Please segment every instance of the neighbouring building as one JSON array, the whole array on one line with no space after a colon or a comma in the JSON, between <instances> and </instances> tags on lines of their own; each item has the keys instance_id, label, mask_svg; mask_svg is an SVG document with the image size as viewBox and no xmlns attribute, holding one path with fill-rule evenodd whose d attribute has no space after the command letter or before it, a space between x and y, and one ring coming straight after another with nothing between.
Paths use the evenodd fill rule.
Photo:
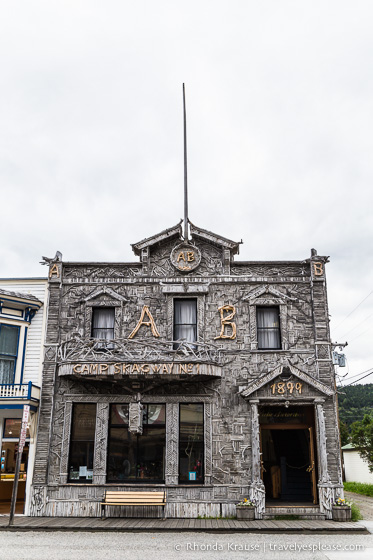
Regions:
<instances>
[{"instance_id":1,"label":"neighbouring building","mask_svg":"<svg viewBox=\"0 0 373 560\"><path fill-rule=\"evenodd\" d=\"M14 481L16 463L23 412L25 405L29 408L29 425L23 447L18 484L17 503L17 511L28 513L30 504L30 489L35 458L36 434L42 374L42 366L44 349L43 345L45 333L48 287L48 279L31 278L27 279L0 279L0 512L9 513Z\"/></svg>"},{"instance_id":2,"label":"neighbouring building","mask_svg":"<svg viewBox=\"0 0 373 560\"><path fill-rule=\"evenodd\" d=\"M363 459L357 449L351 444L348 444L342 447L342 451L344 467L344 473L346 482L355 482L362 483L373 484L373 472L369 471L369 466L367 461Z\"/></svg>"},{"instance_id":3,"label":"neighbouring building","mask_svg":"<svg viewBox=\"0 0 373 560\"><path fill-rule=\"evenodd\" d=\"M189 239L183 239L181 223L131 246L139 261L126 263L64 262L59 254L49 263L49 304L38 437L32 492L31 514L41 516L98 516L105 490L167 489L167 517L234 516L237 502L248 495L256 502L256 518L268 517L296 505L298 514L330 518L332 502L343 493L334 370L332 362L325 274L327 259L312 249L310 257L300 261L246 262L235 260L240 244L190 224ZM111 513L126 516L125 507ZM138 515L154 515L150 508Z\"/></svg>"}]
</instances>

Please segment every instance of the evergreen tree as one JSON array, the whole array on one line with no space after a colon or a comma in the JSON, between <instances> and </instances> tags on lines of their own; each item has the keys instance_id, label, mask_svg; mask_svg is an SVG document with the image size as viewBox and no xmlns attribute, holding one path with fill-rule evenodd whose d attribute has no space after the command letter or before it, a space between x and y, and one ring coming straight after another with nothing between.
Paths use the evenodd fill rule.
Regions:
<instances>
[{"instance_id":1,"label":"evergreen tree","mask_svg":"<svg viewBox=\"0 0 373 560\"><path fill-rule=\"evenodd\" d=\"M340 430L341 444L342 448L343 446L348 444L350 439L348 427L344 422L340 420L339 424L340 426Z\"/></svg>"},{"instance_id":2,"label":"evergreen tree","mask_svg":"<svg viewBox=\"0 0 373 560\"><path fill-rule=\"evenodd\" d=\"M359 452L361 457L368 462L369 470L373 473L373 415L368 415L367 413L361 421L354 422L351 427L351 442Z\"/></svg>"}]
</instances>

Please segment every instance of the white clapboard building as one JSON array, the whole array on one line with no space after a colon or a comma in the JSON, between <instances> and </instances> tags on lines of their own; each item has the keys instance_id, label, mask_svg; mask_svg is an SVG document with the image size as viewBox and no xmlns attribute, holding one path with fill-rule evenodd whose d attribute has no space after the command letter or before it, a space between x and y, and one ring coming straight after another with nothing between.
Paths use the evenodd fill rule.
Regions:
<instances>
[{"instance_id":1,"label":"white clapboard building","mask_svg":"<svg viewBox=\"0 0 373 560\"><path fill-rule=\"evenodd\" d=\"M17 513L28 512L30 497L29 491L35 459L36 435L42 375L43 351L46 324L47 296L47 278L28 278L26 279L0 279L0 481L0 513L9 513L16 469L16 464L22 417L25 405L30 407L28 427L20 465L20 472L18 482Z\"/></svg>"}]
</instances>

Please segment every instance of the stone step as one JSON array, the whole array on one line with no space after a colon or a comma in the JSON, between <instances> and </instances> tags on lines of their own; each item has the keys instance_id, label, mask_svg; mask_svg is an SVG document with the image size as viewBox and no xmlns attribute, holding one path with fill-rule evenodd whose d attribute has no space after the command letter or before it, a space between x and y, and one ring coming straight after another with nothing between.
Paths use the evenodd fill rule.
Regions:
<instances>
[{"instance_id":1,"label":"stone step","mask_svg":"<svg viewBox=\"0 0 373 560\"><path fill-rule=\"evenodd\" d=\"M274 506L270 507L266 507L265 512L263 516L264 519L272 519L278 516L284 516L286 515L299 517L300 519L319 520L325 520L326 518L325 514L321 513L319 507L307 506Z\"/></svg>"}]
</instances>

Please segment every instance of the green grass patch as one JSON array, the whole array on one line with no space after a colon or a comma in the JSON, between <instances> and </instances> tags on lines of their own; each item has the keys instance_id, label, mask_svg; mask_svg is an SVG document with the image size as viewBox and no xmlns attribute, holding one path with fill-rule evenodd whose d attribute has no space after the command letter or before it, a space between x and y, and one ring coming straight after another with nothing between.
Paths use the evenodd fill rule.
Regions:
<instances>
[{"instance_id":1,"label":"green grass patch","mask_svg":"<svg viewBox=\"0 0 373 560\"><path fill-rule=\"evenodd\" d=\"M373 497L373 484L364 483L352 482L344 482L344 487L345 491L353 492L359 494L367 496Z\"/></svg>"},{"instance_id":2,"label":"green grass patch","mask_svg":"<svg viewBox=\"0 0 373 560\"><path fill-rule=\"evenodd\" d=\"M363 519L363 517L358 506L353 501L351 504L351 521L355 522Z\"/></svg>"}]
</instances>

